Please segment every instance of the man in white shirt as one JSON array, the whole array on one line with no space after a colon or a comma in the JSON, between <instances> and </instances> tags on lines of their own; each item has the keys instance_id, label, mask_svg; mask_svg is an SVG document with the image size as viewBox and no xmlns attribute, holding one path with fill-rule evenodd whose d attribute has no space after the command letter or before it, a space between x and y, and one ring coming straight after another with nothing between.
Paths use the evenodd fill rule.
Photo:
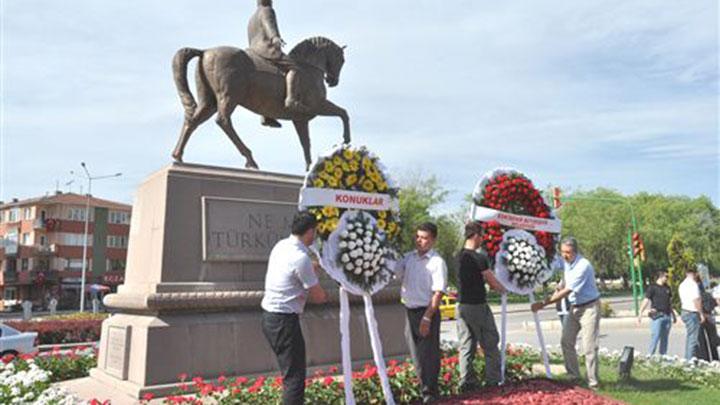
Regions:
<instances>
[{"instance_id":1,"label":"man in white shirt","mask_svg":"<svg viewBox=\"0 0 720 405\"><path fill-rule=\"evenodd\" d=\"M303 311L306 301L313 303L322 303L326 301L326 293L319 284L309 253L308 247L314 241L317 222L313 215L305 211L299 213L294 217L290 236L276 243L270 254L265 282L265 291L261 305L263 310L262 321L263 333L276 356L283 380L283 405L302 405L304 401L304 394L306 371L305 343L300 326L299 316Z\"/></svg>"},{"instance_id":2,"label":"man in white shirt","mask_svg":"<svg viewBox=\"0 0 720 405\"><path fill-rule=\"evenodd\" d=\"M681 317L686 327L687 334L685 356L688 360L694 357L699 344L698 339L700 329L700 325L706 321L706 317L702 310L702 301L699 286L695 279L697 270L693 267L686 270L686 279L679 285L678 292L681 302Z\"/></svg>"},{"instance_id":3,"label":"man in white shirt","mask_svg":"<svg viewBox=\"0 0 720 405\"><path fill-rule=\"evenodd\" d=\"M417 249L406 254L396 267L396 277L402 279L401 297L407 312L405 335L417 374L421 382L423 403L429 403L439 399L438 378L440 367L440 320L439 307L447 286L447 269L445 261L433 248L437 237L437 225L428 222L422 224L417 228L415 242Z\"/></svg>"}]
</instances>

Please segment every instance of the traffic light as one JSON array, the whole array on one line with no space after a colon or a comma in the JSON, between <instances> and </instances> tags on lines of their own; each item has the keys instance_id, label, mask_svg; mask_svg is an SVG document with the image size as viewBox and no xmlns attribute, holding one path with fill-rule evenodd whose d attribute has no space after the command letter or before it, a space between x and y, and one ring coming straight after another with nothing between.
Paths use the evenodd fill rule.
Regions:
<instances>
[{"instance_id":1,"label":"traffic light","mask_svg":"<svg viewBox=\"0 0 720 405\"><path fill-rule=\"evenodd\" d=\"M553 208L557 209L561 207L561 189L558 187L554 187L553 190Z\"/></svg>"},{"instance_id":2,"label":"traffic light","mask_svg":"<svg viewBox=\"0 0 720 405\"><path fill-rule=\"evenodd\" d=\"M641 261L645 261L645 251L644 244L639 233L635 232L632 236L632 247L633 257Z\"/></svg>"}]
</instances>

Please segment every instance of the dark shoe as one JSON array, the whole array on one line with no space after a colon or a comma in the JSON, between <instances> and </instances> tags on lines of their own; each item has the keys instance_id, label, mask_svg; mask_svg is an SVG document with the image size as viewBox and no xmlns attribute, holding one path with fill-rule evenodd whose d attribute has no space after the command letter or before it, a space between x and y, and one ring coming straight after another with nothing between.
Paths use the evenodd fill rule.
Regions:
<instances>
[{"instance_id":1,"label":"dark shoe","mask_svg":"<svg viewBox=\"0 0 720 405\"><path fill-rule=\"evenodd\" d=\"M266 117L262 117L261 124L264 126L275 128L280 128L283 126L278 121L272 118Z\"/></svg>"},{"instance_id":2,"label":"dark shoe","mask_svg":"<svg viewBox=\"0 0 720 405\"><path fill-rule=\"evenodd\" d=\"M439 397L433 396L424 396L422 400L422 404L425 405L431 404L439 400Z\"/></svg>"},{"instance_id":3,"label":"dark shoe","mask_svg":"<svg viewBox=\"0 0 720 405\"><path fill-rule=\"evenodd\" d=\"M462 394L468 393L476 391L480 388L478 384L468 383L470 384L464 384L459 387L459 393Z\"/></svg>"}]
</instances>

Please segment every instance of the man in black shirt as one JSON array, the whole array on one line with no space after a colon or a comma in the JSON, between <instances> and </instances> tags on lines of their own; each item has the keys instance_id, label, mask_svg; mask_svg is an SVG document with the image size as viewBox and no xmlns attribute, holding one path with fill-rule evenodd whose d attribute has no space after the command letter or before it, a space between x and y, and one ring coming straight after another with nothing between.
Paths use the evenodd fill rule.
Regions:
<instances>
[{"instance_id":1,"label":"man in black shirt","mask_svg":"<svg viewBox=\"0 0 720 405\"><path fill-rule=\"evenodd\" d=\"M457 327L460 346L459 350L460 364L460 388L462 392L473 390L479 385L474 371L473 362L479 343L485 354L485 381L487 385L497 385L500 381L500 353L498 348L499 338L493 315L486 301L485 281L495 290L504 293L505 289L497 280L489 267L487 255L476 252L482 242L482 228L479 222L471 222L465 225L465 243L463 249L457 254L458 268L458 311Z\"/></svg>"},{"instance_id":2,"label":"man in black shirt","mask_svg":"<svg viewBox=\"0 0 720 405\"><path fill-rule=\"evenodd\" d=\"M650 355L654 354L659 342L659 354L664 356L667 352L668 339L672 323L676 323L677 319L671 303L672 297L672 293L670 288L667 284L668 279L667 272L663 271L658 273L655 284L649 285L645 292L645 296L638 315L638 324L640 324L643 312L650 302L651 308L648 314L651 319L651 341L648 352Z\"/></svg>"}]
</instances>

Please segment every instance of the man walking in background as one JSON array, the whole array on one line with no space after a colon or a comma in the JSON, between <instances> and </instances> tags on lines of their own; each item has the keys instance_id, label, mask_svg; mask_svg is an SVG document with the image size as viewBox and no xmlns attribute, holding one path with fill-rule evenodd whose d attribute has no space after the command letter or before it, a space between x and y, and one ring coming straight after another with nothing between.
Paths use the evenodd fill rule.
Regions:
<instances>
[{"instance_id":1,"label":"man walking in background","mask_svg":"<svg viewBox=\"0 0 720 405\"><path fill-rule=\"evenodd\" d=\"M681 317L685 325L687 334L686 338L685 357L688 360L694 357L698 348L698 339L700 328L700 324L706 321L702 308L700 289L696 280L696 269L693 267L686 270L686 279L678 286L678 292L681 302Z\"/></svg>"},{"instance_id":2,"label":"man walking in background","mask_svg":"<svg viewBox=\"0 0 720 405\"><path fill-rule=\"evenodd\" d=\"M663 355L667 354L668 339L671 327L677 320L676 315L671 305L672 295L671 288L667 285L668 279L667 272L661 271L657 274L656 283L648 286L645 292L645 296L638 315L638 324L640 324L643 313L649 303L651 308L648 314L651 319L651 342L648 351L649 354L654 354L659 342L659 354Z\"/></svg>"}]
</instances>

